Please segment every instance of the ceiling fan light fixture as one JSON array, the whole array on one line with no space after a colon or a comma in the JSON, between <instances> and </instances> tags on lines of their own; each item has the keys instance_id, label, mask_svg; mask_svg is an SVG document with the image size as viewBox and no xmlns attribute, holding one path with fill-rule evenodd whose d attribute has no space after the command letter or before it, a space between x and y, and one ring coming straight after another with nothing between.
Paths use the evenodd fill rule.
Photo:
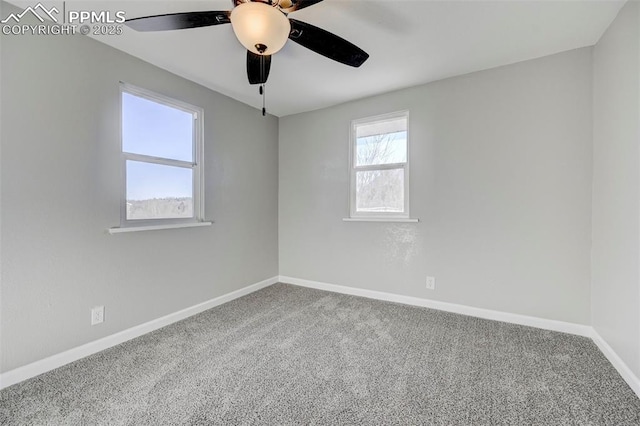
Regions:
<instances>
[{"instance_id":1,"label":"ceiling fan light fixture","mask_svg":"<svg viewBox=\"0 0 640 426\"><path fill-rule=\"evenodd\" d=\"M271 55L282 49L286 42L291 30L291 25L288 18L280 11L274 7L258 1L252 2L242 3L235 7L231 13L230 18L233 30L240 43L248 50L259 55Z\"/></svg>"}]
</instances>

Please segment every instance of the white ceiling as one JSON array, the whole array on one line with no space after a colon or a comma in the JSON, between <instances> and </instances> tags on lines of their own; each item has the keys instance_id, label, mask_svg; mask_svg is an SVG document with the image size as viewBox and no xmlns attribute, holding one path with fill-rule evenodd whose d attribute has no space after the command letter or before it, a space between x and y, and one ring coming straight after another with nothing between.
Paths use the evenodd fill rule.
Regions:
<instances>
[{"instance_id":1,"label":"white ceiling","mask_svg":"<svg viewBox=\"0 0 640 426\"><path fill-rule=\"evenodd\" d=\"M370 54L370 59L360 68L352 68L332 61L289 41L281 51L274 55L267 87L267 106L270 113L281 116L317 109L397 89L595 44L623 6L624 1L592 1L576 0L554 1L481 1L367 0L326 0L321 3L296 12L290 16L328 30L354 43ZM252 106L261 107L261 99L256 86L249 86L246 75L246 52L236 39L229 24L213 27L157 33L142 33L126 28L122 36L101 36L100 41ZM232 0L200 1L91 1L92 10L125 10L127 18L158 14L199 10L230 10Z\"/></svg>"}]
</instances>

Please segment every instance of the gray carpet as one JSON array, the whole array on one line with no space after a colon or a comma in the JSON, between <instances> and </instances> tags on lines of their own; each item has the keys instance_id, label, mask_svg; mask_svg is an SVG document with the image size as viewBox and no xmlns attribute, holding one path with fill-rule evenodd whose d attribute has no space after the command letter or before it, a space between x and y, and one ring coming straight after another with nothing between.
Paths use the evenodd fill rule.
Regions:
<instances>
[{"instance_id":1,"label":"gray carpet","mask_svg":"<svg viewBox=\"0 0 640 426\"><path fill-rule=\"evenodd\" d=\"M451 424L460 425L587 424L640 425L640 401L593 343L587 338L431 310L278 284L30 380L1 391L0 424L22 425L41 424L88 425L264 424L269 425L304 424Z\"/></svg>"}]
</instances>

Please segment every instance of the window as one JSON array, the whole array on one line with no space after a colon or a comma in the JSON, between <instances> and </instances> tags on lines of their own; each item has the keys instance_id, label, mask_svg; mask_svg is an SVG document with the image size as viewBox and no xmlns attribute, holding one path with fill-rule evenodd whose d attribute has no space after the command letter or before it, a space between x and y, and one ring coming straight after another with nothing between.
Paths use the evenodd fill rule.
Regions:
<instances>
[{"instance_id":1,"label":"window","mask_svg":"<svg viewBox=\"0 0 640 426\"><path fill-rule=\"evenodd\" d=\"M121 83L121 136L124 180L121 213L121 227L129 227L180 224L201 221L203 217L202 177L200 160L202 155L202 109L127 84Z\"/></svg>"},{"instance_id":2,"label":"window","mask_svg":"<svg viewBox=\"0 0 640 426\"><path fill-rule=\"evenodd\" d=\"M351 171L350 212L352 218L409 218L409 189L408 111L352 121L350 167Z\"/></svg>"}]
</instances>

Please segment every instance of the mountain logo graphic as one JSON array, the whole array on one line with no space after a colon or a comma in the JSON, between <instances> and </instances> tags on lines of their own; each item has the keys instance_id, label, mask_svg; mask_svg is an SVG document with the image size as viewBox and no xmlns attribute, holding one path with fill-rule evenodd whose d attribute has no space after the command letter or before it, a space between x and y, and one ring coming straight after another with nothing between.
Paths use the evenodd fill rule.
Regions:
<instances>
[{"instance_id":1,"label":"mountain logo graphic","mask_svg":"<svg viewBox=\"0 0 640 426\"><path fill-rule=\"evenodd\" d=\"M54 13L58 14L59 10L55 7L48 9L41 4L43 3L39 3L33 7L29 6L20 13L16 14L12 13L6 18L0 22L0 23L5 24L12 20L16 22L14 23L19 23L22 18L28 13L30 13L37 18L40 22L44 22L47 17L53 21L57 23L57 18L52 14Z\"/></svg>"}]
</instances>

